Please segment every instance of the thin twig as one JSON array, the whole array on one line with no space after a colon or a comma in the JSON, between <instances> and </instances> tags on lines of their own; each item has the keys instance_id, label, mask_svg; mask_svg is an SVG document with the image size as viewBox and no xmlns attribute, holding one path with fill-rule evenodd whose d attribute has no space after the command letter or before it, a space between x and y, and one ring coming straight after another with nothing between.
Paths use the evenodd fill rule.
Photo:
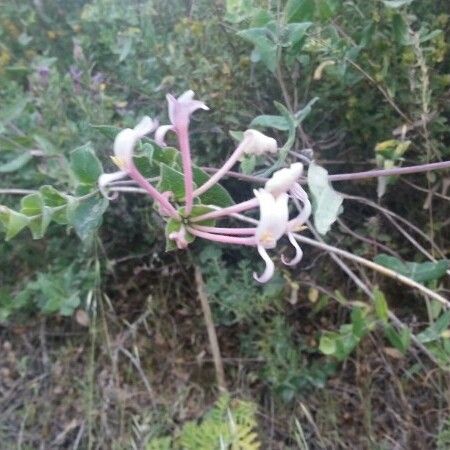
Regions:
<instances>
[{"instance_id":1,"label":"thin twig","mask_svg":"<svg viewBox=\"0 0 450 450\"><path fill-rule=\"evenodd\" d=\"M374 296L372 290L368 288L364 282L358 277L342 259L335 253L328 251L329 255L333 260L372 301L374 300ZM418 340L416 336L411 333L411 339L414 343L432 362L441 367L441 365L431 352ZM393 322L396 327L400 329L410 329L389 309L388 314L389 319ZM325 244L323 240L317 232L312 226L310 222L307 223L314 236L320 244Z\"/></svg>"},{"instance_id":2,"label":"thin twig","mask_svg":"<svg viewBox=\"0 0 450 450\"><path fill-rule=\"evenodd\" d=\"M383 266L339 248L311 239L296 233L294 235L297 241L308 244L339 255L345 258L350 259L382 274L398 281L401 283L418 290L423 294L428 296L439 302L448 308L450 308L450 301L423 285L411 279Z\"/></svg>"},{"instance_id":3,"label":"thin twig","mask_svg":"<svg viewBox=\"0 0 450 450\"><path fill-rule=\"evenodd\" d=\"M411 279L396 272L362 257L353 254L349 252L316 240L308 238L297 233L294 233L294 236L298 242L304 243L327 251L335 253L347 259L352 260L393 279L412 288L419 290L423 294L427 295L450 309L450 301L423 285ZM249 223L258 224L257 220L238 214L231 214L230 216Z\"/></svg>"},{"instance_id":4,"label":"thin twig","mask_svg":"<svg viewBox=\"0 0 450 450\"><path fill-rule=\"evenodd\" d=\"M200 268L195 265L195 278L197 287L198 297L199 297L206 325L210 347L213 358L219 390L225 392L227 391L223 364L214 323L213 321L212 314L209 304L205 286Z\"/></svg>"},{"instance_id":5,"label":"thin twig","mask_svg":"<svg viewBox=\"0 0 450 450\"><path fill-rule=\"evenodd\" d=\"M425 232L410 222L406 219L394 212L364 197L357 196L345 194L341 194L344 198L344 199L357 201L367 205L382 212L386 216L391 216L396 219L403 223L415 232L432 245L435 251L443 258L445 258L444 253L440 249L430 238Z\"/></svg>"},{"instance_id":6,"label":"thin twig","mask_svg":"<svg viewBox=\"0 0 450 450\"><path fill-rule=\"evenodd\" d=\"M348 226L345 223L342 219L338 218L337 222L343 230L346 233L361 241L366 243L376 248L379 248L392 255L396 257L399 257L398 253L394 251L387 246L383 244L372 238L367 238L359 234L354 231Z\"/></svg>"},{"instance_id":7,"label":"thin twig","mask_svg":"<svg viewBox=\"0 0 450 450\"><path fill-rule=\"evenodd\" d=\"M34 193L38 192L36 190L22 189L0 189L0 195L25 195Z\"/></svg>"},{"instance_id":8,"label":"thin twig","mask_svg":"<svg viewBox=\"0 0 450 450\"><path fill-rule=\"evenodd\" d=\"M350 173L328 175L328 181L347 181L381 177L382 176L388 176L412 174L439 170L450 169L450 161L440 162L403 167L388 169L381 169ZM246 181L264 184L268 179L268 178L243 174L238 172L228 171L225 176L236 178ZM219 169L208 167L202 167L202 169L209 173L214 173ZM302 184L306 184L307 181L305 179L298 181Z\"/></svg>"}]
</instances>

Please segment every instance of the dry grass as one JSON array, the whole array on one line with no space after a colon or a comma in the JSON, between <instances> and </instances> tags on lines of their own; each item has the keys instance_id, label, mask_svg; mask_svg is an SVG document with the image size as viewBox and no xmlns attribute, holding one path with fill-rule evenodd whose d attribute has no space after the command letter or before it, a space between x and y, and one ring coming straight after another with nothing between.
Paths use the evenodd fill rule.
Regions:
<instances>
[{"instance_id":1,"label":"dry grass","mask_svg":"<svg viewBox=\"0 0 450 450\"><path fill-rule=\"evenodd\" d=\"M208 348L208 342L200 307L194 291L187 282L192 275L181 270L179 265L163 263L158 267L128 262L115 267L115 277L128 282L112 283L103 295L96 319L86 329L72 320L50 318L2 329L0 334L2 353L0 365L0 424L1 448L34 449L42 448L101 449L141 448L149 437L169 432L185 421L201 416L217 396L214 366ZM448 415L448 376L435 369L425 367L415 360L385 350L382 340L373 333L343 365L326 386L287 405L274 397L268 387L253 377L265 362L241 357L234 327L219 327L218 332L230 392L234 395L254 400L260 404L260 436L266 449L300 448L299 429L303 435L308 449L404 449L434 449L439 425Z\"/></svg>"}]
</instances>

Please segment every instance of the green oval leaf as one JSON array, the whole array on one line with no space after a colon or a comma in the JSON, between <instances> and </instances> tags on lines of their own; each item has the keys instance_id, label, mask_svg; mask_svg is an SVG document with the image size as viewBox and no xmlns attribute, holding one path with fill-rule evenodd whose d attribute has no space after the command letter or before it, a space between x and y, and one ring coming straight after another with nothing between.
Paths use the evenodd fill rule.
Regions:
<instances>
[{"instance_id":1,"label":"green oval leaf","mask_svg":"<svg viewBox=\"0 0 450 450\"><path fill-rule=\"evenodd\" d=\"M81 184L95 185L99 177L103 172L102 164L97 157L92 147L91 143L88 143L83 146L79 147L71 152L70 159L70 166L75 176Z\"/></svg>"}]
</instances>

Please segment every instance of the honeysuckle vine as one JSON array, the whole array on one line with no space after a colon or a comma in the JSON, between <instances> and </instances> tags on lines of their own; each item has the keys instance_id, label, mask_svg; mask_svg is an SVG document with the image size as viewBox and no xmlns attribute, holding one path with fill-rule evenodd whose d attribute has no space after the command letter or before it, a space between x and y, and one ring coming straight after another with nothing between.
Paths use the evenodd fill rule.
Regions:
<instances>
[{"instance_id":1,"label":"honeysuckle vine","mask_svg":"<svg viewBox=\"0 0 450 450\"><path fill-rule=\"evenodd\" d=\"M11 239L25 227L29 227L35 238L42 237L52 217L61 224L73 222L71 216L81 202L95 201L96 192L100 191L106 200L112 200L120 193L143 193L154 199L155 207L166 223L167 249L186 249L196 237L224 244L255 247L265 264L263 273L253 275L257 281L265 283L273 276L275 265L268 252L276 248L283 236L292 245L291 259L281 255L281 262L289 266L299 263L303 254L298 242L312 243L299 236L312 212L308 195L300 185L306 182L303 176L303 165L297 161L281 169L278 163L285 161L284 155L294 141L291 127L287 142L280 149L275 139L253 129L245 130L237 146L220 168L199 168L193 162L189 139L189 127L192 114L199 110L209 109L202 101L194 99L194 91L188 91L177 97L167 95L169 124L163 126L146 115L134 128L126 128L116 133L112 158L119 170L112 173L102 173L101 165L93 153L75 172L83 186L78 197L59 192L50 186L44 186L38 190L0 189L0 194L26 195L21 202L22 208L19 212L0 206L0 220L7 231L6 239ZM409 174L450 168L450 160L413 166L330 175L320 167L322 188L326 189L330 181L356 180L384 176ZM276 158L278 171L270 170L271 178L232 172L233 165L249 156L263 158L266 154ZM252 198L236 204L218 182L228 175L259 184ZM178 141L178 149L166 146L166 134L173 131ZM99 165L100 169L92 167L93 172L101 170L93 181L88 164ZM368 261L373 269L386 274L387 269ZM75 150L83 160L90 151L80 148ZM142 156L152 168L151 173L142 168ZM250 222L253 226L235 226L236 220ZM94 204L101 215L106 205ZM93 190L92 182L97 185L98 191ZM423 291L416 282L413 286ZM308 182L310 177L312 164L309 169ZM258 221L251 214L258 214ZM434 297L443 300L437 293ZM146 141L147 136L154 140Z\"/></svg>"},{"instance_id":2,"label":"honeysuckle vine","mask_svg":"<svg viewBox=\"0 0 450 450\"><path fill-rule=\"evenodd\" d=\"M203 102L194 99L193 91L188 91L177 98L171 95L167 96L169 117L171 124L161 126L149 117L144 117L135 128L122 130L116 136L113 147L114 153L113 160L120 170L114 173L102 174L98 181L100 191L109 199L108 186L112 183L122 179L127 176L134 180L154 201L162 216L167 219L166 236L179 249L185 249L195 237L226 244L250 246L255 247L266 265L262 275L254 274L254 278L263 284L271 279L274 273L275 266L267 251L276 247L279 240L286 235L296 254L289 260L282 255L281 261L288 266L296 265L301 259L303 254L292 233L300 230L312 212L308 196L298 182L303 172L303 163L294 163L287 167L274 172L263 188L255 190L253 199L225 207L218 211L211 208L218 205L202 203L202 196L213 188L218 182L233 166L236 162L246 155L255 155L276 154L278 150L276 140L254 129L245 130L241 141L228 159L218 171L198 187L194 187L193 166L189 138L189 125L191 115L199 109L209 110ZM164 149L165 145L165 134L170 131L174 131L178 139L181 163L183 186L183 192L180 199L171 191L161 192L155 187L140 173L133 160L134 150L138 142L145 136L154 132L154 141ZM256 227L248 228L216 227L216 221L229 219L233 213L247 211L259 208L259 220ZM298 216L289 219L289 197L297 199L301 202L302 208Z\"/></svg>"}]
</instances>

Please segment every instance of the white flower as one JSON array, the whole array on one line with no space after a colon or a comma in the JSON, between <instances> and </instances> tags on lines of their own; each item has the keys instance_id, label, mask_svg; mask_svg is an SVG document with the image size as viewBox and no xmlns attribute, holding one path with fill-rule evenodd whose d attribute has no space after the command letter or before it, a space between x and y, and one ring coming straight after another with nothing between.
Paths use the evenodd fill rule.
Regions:
<instances>
[{"instance_id":1,"label":"white flower","mask_svg":"<svg viewBox=\"0 0 450 450\"><path fill-rule=\"evenodd\" d=\"M286 234L295 251L295 255L289 262L283 254L281 259L284 264L291 266L296 264L302 259L303 253L292 232L301 229L311 213L311 205L306 193L297 182L303 171L303 164L295 163L288 168L280 170L274 173L271 179L266 182L265 188L254 191L256 197L259 201L260 211L260 219L255 234L257 248L266 265L263 275L258 276L254 273L254 278L261 283L267 282L274 274L274 265L266 250L274 248L281 237ZM291 196L301 201L303 206L298 216L289 222L288 198L289 199L288 191Z\"/></svg>"},{"instance_id":2,"label":"white flower","mask_svg":"<svg viewBox=\"0 0 450 450\"><path fill-rule=\"evenodd\" d=\"M267 181L265 185L265 189L269 192L271 192L275 197L290 190L296 185L298 180L303 172L303 163L294 163L288 168L284 168L273 173L272 177Z\"/></svg>"},{"instance_id":3,"label":"white flower","mask_svg":"<svg viewBox=\"0 0 450 450\"><path fill-rule=\"evenodd\" d=\"M118 171L113 173L106 173L99 176L98 183L99 189L103 196L111 200L117 196L117 192L112 195L108 193L107 187L111 182L119 180L127 176L127 173L123 171Z\"/></svg>"},{"instance_id":4,"label":"white flower","mask_svg":"<svg viewBox=\"0 0 450 450\"><path fill-rule=\"evenodd\" d=\"M276 153L278 149L276 140L254 129L249 129L244 132L244 138L242 142L242 147L241 151L245 154L251 155L252 154L257 155L261 155L267 153Z\"/></svg>"},{"instance_id":5,"label":"white flower","mask_svg":"<svg viewBox=\"0 0 450 450\"><path fill-rule=\"evenodd\" d=\"M133 129L127 128L119 132L115 139L113 148L114 150L114 155L113 160L119 168L125 171L131 166L133 156L134 148L137 142L147 134L153 131L158 127L158 123L146 115Z\"/></svg>"},{"instance_id":6,"label":"white flower","mask_svg":"<svg viewBox=\"0 0 450 450\"><path fill-rule=\"evenodd\" d=\"M254 194L259 201L260 209L260 219L255 232L255 236L259 245L261 245L265 248L274 248L277 242L286 231L289 217L288 206L288 195L284 193L275 198L271 193L262 188L258 190L254 190Z\"/></svg>"},{"instance_id":7,"label":"white flower","mask_svg":"<svg viewBox=\"0 0 450 450\"><path fill-rule=\"evenodd\" d=\"M280 238L287 230L289 216L288 205L288 195L284 193L275 198L272 194L264 189L254 190L256 198L259 200L260 210L260 219L255 232L256 241L258 252L265 262L266 266L263 274L259 276L255 273L253 275L258 282L265 283L273 276L274 270L274 264L267 253L266 249L274 248Z\"/></svg>"}]
</instances>

